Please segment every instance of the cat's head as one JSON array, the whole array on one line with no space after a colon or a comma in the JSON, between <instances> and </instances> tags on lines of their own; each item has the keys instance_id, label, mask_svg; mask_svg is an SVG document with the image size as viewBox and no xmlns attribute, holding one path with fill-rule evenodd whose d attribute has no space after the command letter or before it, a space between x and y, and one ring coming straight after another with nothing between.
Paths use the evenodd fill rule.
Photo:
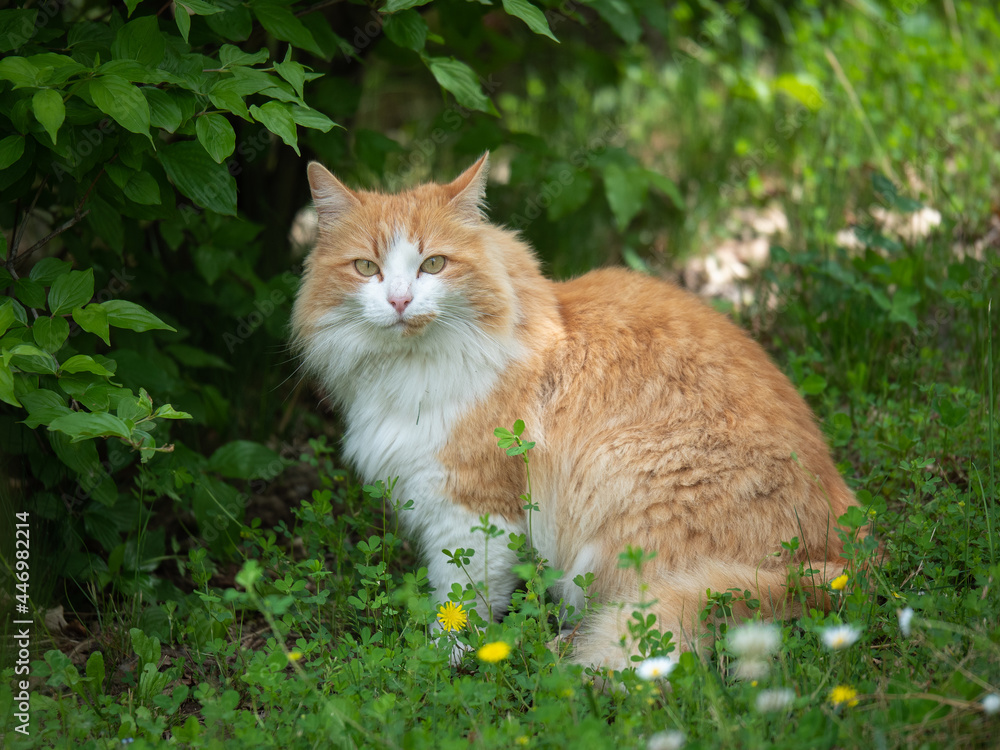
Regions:
<instances>
[{"instance_id":1,"label":"cat's head","mask_svg":"<svg viewBox=\"0 0 1000 750\"><path fill-rule=\"evenodd\" d=\"M306 262L304 279L293 310L292 328L298 347L307 353L314 340L332 334L359 352L405 350L453 341L455 333L501 335L511 330L516 301L507 266L511 262L502 245L512 240L510 234L488 223L482 214L488 165L488 153L449 184L426 184L398 194L351 190L317 162L310 163L307 173L320 224L317 244Z\"/></svg>"}]
</instances>

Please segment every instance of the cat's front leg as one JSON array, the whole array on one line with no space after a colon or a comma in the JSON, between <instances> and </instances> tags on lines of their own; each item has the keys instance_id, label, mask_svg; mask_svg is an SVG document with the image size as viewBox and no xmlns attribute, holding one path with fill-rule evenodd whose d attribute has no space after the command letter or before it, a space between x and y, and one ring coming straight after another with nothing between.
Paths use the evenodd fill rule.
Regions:
<instances>
[{"instance_id":1,"label":"cat's front leg","mask_svg":"<svg viewBox=\"0 0 1000 750\"><path fill-rule=\"evenodd\" d=\"M432 522L424 524L419 533L427 563L429 583L435 589L434 596L439 603L447 602L455 583L464 589L470 582L476 589L475 600L464 604L465 610L475 608L480 616L487 620L499 618L506 612L518 580L512 569L518 560L516 553L508 548L509 533L524 533L523 522L509 520L499 516L490 516L488 525L494 525L502 531L501 535L488 539L479 515L454 502L442 501L436 511ZM454 555L457 549L466 550L463 556ZM461 566L452 561L460 556ZM451 552L452 558L445 554L443 550Z\"/></svg>"}]
</instances>

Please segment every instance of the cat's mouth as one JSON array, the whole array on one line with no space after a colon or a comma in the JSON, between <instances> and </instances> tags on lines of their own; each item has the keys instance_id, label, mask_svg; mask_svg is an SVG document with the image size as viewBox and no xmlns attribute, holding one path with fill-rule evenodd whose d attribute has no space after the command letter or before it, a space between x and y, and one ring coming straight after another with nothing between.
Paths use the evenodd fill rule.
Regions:
<instances>
[{"instance_id":1,"label":"cat's mouth","mask_svg":"<svg viewBox=\"0 0 1000 750\"><path fill-rule=\"evenodd\" d=\"M399 331L403 337L410 337L420 335L437 316L432 313L423 313L425 314L416 315L405 318L400 317L388 327L390 330Z\"/></svg>"}]
</instances>

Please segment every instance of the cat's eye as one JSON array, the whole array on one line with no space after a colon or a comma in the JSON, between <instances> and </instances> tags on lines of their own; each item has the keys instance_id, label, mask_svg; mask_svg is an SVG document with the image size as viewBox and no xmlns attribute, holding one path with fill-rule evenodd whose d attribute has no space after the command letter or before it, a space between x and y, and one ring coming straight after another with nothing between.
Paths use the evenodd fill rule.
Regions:
<instances>
[{"instance_id":1,"label":"cat's eye","mask_svg":"<svg viewBox=\"0 0 1000 750\"><path fill-rule=\"evenodd\" d=\"M435 274L439 272L444 268L446 260L444 256L438 255L427 258L422 264L420 268L424 272L431 274Z\"/></svg>"},{"instance_id":2,"label":"cat's eye","mask_svg":"<svg viewBox=\"0 0 1000 750\"><path fill-rule=\"evenodd\" d=\"M373 276L378 273L380 269L377 264L369 260L363 259L354 260L354 265L356 269L362 276L369 277Z\"/></svg>"}]
</instances>

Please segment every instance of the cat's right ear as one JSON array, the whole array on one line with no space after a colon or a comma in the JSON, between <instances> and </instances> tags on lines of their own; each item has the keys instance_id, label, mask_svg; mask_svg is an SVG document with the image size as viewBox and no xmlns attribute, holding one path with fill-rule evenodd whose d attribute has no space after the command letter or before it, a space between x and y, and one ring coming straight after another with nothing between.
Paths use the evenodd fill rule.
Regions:
<instances>
[{"instance_id":1,"label":"cat's right ear","mask_svg":"<svg viewBox=\"0 0 1000 750\"><path fill-rule=\"evenodd\" d=\"M317 211L320 227L327 227L331 226L352 209L360 205L360 201L356 194L344 185L328 170L318 162L314 161L308 165L307 173L313 201Z\"/></svg>"}]
</instances>

